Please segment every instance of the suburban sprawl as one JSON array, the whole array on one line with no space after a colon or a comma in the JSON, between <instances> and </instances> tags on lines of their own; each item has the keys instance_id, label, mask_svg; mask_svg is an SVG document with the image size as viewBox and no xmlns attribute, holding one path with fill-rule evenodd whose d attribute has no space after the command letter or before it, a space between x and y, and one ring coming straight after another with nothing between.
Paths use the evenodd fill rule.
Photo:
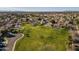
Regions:
<instances>
[{"instance_id":1,"label":"suburban sprawl","mask_svg":"<svg viewBox=\"0 0 79 59\"><path fill-rule=\"evenodd\" d=\"M0 12L0 51L79 51L79 12Z\"/></svg>"}]
</instances>

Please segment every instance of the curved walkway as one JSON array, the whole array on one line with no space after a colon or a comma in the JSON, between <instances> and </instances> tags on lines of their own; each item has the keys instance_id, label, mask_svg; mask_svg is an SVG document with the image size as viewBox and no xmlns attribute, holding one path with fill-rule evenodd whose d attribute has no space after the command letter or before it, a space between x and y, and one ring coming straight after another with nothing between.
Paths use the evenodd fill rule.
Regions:
<instances>
[{"instance_id":1,"label":"curved walkway","mask_svg":"<svg viewBox=\"0 0 79 59\"><path fill-rule=\"evenodd\" d=\"M13 46L12 51L14 51L15 47L16 44L18 40L22 39L24 36L24 34L22 34L22 36L16 40Z\"/></svg>"},{"instance_id":2,"label":"curved walkway","mask_svg":"<svg viewBox=\"0 0 79 59\"><path fill-rule=\"evenodd\" d=\"M16 34L16 36L11 38L6 38L8 39L8 43L6 47L6 51L14 51L15 47L17 41L23 37L24 37L24 34L20 33Z\"/></svg>"}]
</instances>

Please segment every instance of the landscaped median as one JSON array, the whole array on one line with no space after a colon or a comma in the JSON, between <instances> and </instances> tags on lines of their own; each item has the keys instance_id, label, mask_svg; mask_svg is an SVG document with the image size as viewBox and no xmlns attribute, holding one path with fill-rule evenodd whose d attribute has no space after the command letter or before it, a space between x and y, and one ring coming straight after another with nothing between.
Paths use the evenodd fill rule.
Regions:
<instances>
[{"instance_id":1,"label":"landscaped median","mask_svg":"<svg viewBox=\"0 0 79 59\"><path fill-rule=\"evenodd\" d=\"M30 24L26 24L22 26L21 31L24 35L24 37L20 40L18 40L14 43L17 45L14 45L15 49L15 51L51 51L49 50L53 51L51 50L55 51L59 51L62 50L60 51L67 50L68 46L68 38L69 34L67 29L63 28L59 29L49 27L41 26L33 26ZM14 51L14 48L13 49Z\"/></svg>"}]
</instances>

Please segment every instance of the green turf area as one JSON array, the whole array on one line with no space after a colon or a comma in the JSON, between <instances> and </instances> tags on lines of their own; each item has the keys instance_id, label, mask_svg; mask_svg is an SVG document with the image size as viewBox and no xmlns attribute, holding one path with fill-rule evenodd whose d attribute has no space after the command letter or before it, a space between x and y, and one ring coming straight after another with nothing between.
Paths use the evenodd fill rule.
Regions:
<instances>
[{"instance_id":1,"label":"green turf area","mask_svg":"<svg viewBox=\"0 0 79 59\"><path fill-rule=\"evenodd\" d=\"M58 51L63 51L67 49L68 43L68 35L69 37L68 32L66 29L59 29L53 28L42 26L33 26L29 24L26 24L22 26L21 31L23 34L24 32L24 38L23 38L16 43L16 45L15 50L18 51L51 51L49 50Z\"/></svg>"}]
</instances>

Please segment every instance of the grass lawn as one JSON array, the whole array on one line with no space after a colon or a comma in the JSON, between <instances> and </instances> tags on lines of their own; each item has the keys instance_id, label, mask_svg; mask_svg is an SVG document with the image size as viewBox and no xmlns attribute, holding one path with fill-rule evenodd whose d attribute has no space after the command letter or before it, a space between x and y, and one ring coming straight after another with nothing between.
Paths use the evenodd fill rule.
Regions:
<instances>
[{"instance_id":1,"label":"grass lawn","mask_svg":"<svg viewBox=\"0 0 79 59\"><path fill-rule=\"evenodd\" d=\"M65 29L57 29L43 26L33 26L29 24L24 24L26 25L22 25L21 32L24 33L25 37L24 35L24 38L23 38L17 42L15 47L15 51L62 51L67 50L68 44L68 35L69 37L68 33L69 34L67 30Z\"/></svg>"}]
</instances>

